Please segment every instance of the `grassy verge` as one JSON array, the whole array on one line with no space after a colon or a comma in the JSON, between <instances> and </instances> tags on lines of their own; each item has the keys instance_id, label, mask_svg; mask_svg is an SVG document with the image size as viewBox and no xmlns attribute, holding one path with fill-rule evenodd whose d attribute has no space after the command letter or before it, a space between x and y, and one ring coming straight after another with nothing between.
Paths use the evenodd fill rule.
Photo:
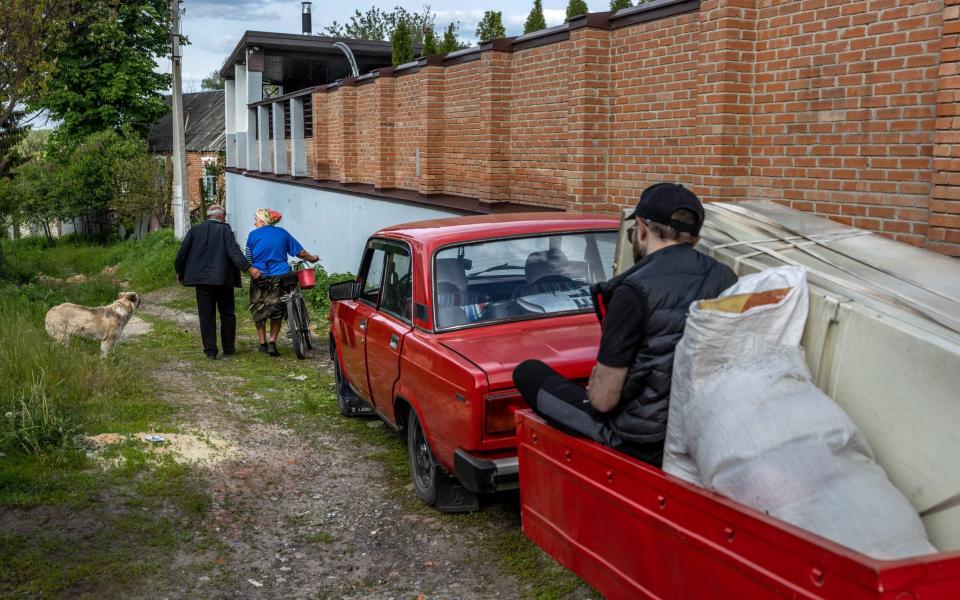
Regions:
<instances>
[{"instance_id":1,"label":"grassy verge","mask_svg":"<svg viewBox=\"0 0 960 600\"><path fill-rule=\"evenodd\" d=\"M8 259L0 278L0 313L6 317L0 332L0 519L7 526L0 528L0 597L105 597L133 591L148 577L167 568L175 552L185 544L198 543L193 532L208 503L203 482L192 468L155 454L141 442L133 440L113 448L100 459L94 459L86 436L109 432L175 431L178 408L160 399L147 372L162 356L141 354L134 360L122 352L100 360L97 343L77 338L68 349L52 342L42 327L47 308L65 301L97 306L113 301L119 288L116 278L126 278L143 290L167 285L175 245L171 236L161 233L140 242L101 246L67 240L50 249L31 240L4 243ZM84 275L79 284L36 278L39 270L55 278ZM116 274L102 273L104 267L119 264Z\"/></svg>"}]
</instances>

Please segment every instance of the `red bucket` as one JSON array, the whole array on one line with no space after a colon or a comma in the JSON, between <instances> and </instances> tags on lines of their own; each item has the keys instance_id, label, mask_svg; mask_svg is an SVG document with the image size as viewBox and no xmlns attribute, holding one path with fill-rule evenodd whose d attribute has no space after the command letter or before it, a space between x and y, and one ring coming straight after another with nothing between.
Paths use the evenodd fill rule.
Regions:
<instances>
[{"instance_id":1,"label":"red bucket","mask_svg":"<svg viewBox=\"0 0 960 600\"><path fill-rule=\"evenodd\" d=\"M297 271L296 274L300 289L310 289L315 287L315 273L313 269L302 269L304 270Z\"/></svg>"}]
</instances>

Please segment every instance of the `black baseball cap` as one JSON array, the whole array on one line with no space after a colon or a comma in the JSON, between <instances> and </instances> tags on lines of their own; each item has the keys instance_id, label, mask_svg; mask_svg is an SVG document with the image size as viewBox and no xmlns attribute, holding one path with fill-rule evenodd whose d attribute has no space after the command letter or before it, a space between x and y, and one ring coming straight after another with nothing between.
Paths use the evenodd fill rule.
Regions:
<instances>
[{"instance_id":1,"label":"black baseball cap","mask_svg":"<svg viewBox=\"0 0 960 600\"><path fill-rule=\"evenodd\" d=\"M684 232L697 236L704 221L705 215L702 203L696 195L681 184L673 183L657 183L644 190L635 210L628 218L639 218L671 227L679 231ZM685 223L671 219L672 214L679 209L686 209L695 215L695 224Z\"/></svg>"}]
</instances>

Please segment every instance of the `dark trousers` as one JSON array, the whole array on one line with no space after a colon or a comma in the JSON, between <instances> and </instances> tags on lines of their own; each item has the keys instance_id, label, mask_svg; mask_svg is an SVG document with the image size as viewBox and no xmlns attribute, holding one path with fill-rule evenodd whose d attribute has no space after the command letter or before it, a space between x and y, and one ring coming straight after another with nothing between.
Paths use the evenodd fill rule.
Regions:
<instances>
[{"instance_id":1,"label":"dark trousers","mask_svg":"<svg viewBox=\"0 0 960 600\"><path fill-rule=\"evenodd\" d=\"M224 353L231 353L235 352L236 328L236 321L234 297L234 288L230 286L218 285L197 285L195 289L200 327L204 353L210 356L216 356L218 352L217 343L216 316L219 311L221 326L221 340Z\"/></svg>"},{"instance_id":2,"label":"dark trousers","mask_svg":"<svg viewBox=\"0 0 960 600\"><path fill-rule=\"evenodd\" d=\"M587 438L615 449L658 467L662 466L663 443L635 444L624 442L616 432L611 429L606 420L606 415L595 410L589 402L585 389L563 377L540 360L523 361L514 371L513 378L517 388L534 411L552 426L570 435Z\"/></svg>"}]
</instances>

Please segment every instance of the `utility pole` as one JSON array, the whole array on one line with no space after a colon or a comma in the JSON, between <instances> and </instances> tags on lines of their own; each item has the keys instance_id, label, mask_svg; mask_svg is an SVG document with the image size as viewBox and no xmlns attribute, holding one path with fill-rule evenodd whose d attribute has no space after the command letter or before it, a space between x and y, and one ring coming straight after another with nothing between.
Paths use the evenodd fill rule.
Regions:
<instances>
[{"instance_id":1,"label":"utility pole","mask_svg":"<svg viewBox=\"0 0 960 600\"><path fill-rule=\"evenodd\" d=\"M174 219L174 231L176 239L183 239L190 226L189 201L185 196L186 184L186 159L184 125L184 114L182 96L180 34L181 30L180 9L180 0L170 0L172 53L171 58L173 78L172 89L173 155L173 176L172 211Z\"/></svg>"}]
</instances>

